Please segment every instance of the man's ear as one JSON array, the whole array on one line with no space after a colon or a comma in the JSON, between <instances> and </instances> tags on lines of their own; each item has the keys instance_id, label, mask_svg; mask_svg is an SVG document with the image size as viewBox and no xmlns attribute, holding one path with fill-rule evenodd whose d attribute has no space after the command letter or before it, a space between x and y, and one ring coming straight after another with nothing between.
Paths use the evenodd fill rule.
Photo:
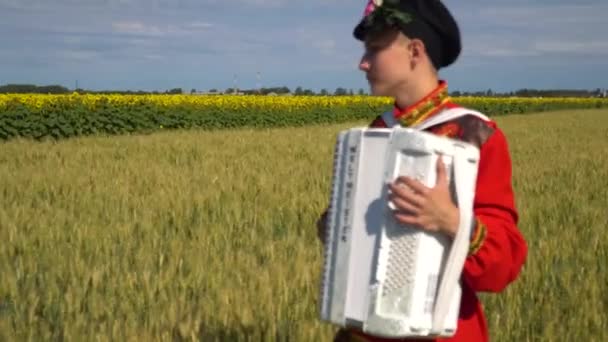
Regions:
<instances>
[{"instance_id":1,"label":"man's ear","mask_svg":"<svg viewBox=\"0 0 608 342\"><path fill-rule=\"evenodd\" d=\"M412 59L419 60L426 54L426 50L423 42L419 39L412 39L410 42L410 51L411 55L410 56Z\"/></svg>"}]
</instances>

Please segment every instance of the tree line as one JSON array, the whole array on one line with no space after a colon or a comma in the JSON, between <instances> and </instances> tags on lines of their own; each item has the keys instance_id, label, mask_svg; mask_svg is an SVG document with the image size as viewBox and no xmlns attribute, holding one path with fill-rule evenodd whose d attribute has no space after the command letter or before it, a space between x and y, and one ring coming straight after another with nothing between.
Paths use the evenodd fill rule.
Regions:
<instances>
[{"instance_id":1,"label":"tree line","mask_svg":"<svg viewBox=\"0 0 608 342\"><path fill-rule=\"evenodd\" d=\"M77 88L72 90L60 85L49 85L39 86L31 84L7 84L0 86L0 93L41 94L67 94L75 92L82 94L125 94L136 95L159 94L219 94L265 95L326 96L369 95L364 89L355 90L342 87L339 87L332 91L325 89L321 89L318 93L310 89L305 89L299 86L292 91L288 86L241 90L237 88L228 88L224 90L212 89L208 91L198 91L192 88L189 92L179 88L174 88L163 91L119 90L108 90L94 91ZM593 90L577 89L527 89L525 88L514 91L506 92L496 92L491 89L484 91L469 92L456 90L450 92L450 95L455 97L464 96L487 97L603 97L608 97L608 89L603 89L597 88Z\"/></svg>"}]
</instances>

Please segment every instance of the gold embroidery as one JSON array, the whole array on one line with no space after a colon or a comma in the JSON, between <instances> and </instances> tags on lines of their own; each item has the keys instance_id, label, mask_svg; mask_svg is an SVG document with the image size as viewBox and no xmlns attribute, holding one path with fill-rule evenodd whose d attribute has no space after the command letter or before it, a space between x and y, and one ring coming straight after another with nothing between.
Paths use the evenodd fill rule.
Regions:
<instances>
[{"instance_id":1,"label":"gold embroidery","mask_svg":"<svg viewBox=\"0 0 608 342\"><path fill-rule=\"evenodd\" d=\"M481 247L485 239L487 233L487 229L485 225L477 219L477 224L475 228L475 232L469 248L469 253L467 254L471 255L475 254Z\"/></svg>"},{"instance_id":2,"label":"gold embroidery","mask_svg":"<svg viewBox=\"0 0 608 342\"><path fill-rule=\"evenodd\" d=\"M451 101L451 97L448 95L447 84L445 81L440 81L439 86L431 93L417 103L409 107L397 114L396 118L402 126L406 127L414 125L419 123L441 110L447 103Z\"/></svg>"}]
</instances>

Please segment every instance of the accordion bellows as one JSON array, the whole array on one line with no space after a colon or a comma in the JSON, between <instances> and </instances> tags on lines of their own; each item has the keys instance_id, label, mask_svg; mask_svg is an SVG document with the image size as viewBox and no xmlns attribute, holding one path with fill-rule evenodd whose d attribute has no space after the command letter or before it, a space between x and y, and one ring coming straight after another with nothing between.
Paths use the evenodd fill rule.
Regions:
<instances>
[{"instance_id":1,"label":"accordion bellows","mask_svg":"<svg viewBox=\"0 0 608 342\"><path fill-rule=\"evenodd\" d=\"M467 143L409 128L390 128L354 128L340 132L335 146L332 191L327 220L320 302L320 319L344 327L351 327L376 336L393 338L416 337L453 337L457 327L461 293L460 277L468 249L473 220L473 205L479 156L479 148ZM446 166L451 191L460 213L460 225L456 236L453 240L444 235L425 232L418 228L399 224L394 218L392 204L388 200L388 184L401 175L406 175L417 179L427 186L434 186L436 181L436 163L440 154Z\"/></svg>"}]
</instances>

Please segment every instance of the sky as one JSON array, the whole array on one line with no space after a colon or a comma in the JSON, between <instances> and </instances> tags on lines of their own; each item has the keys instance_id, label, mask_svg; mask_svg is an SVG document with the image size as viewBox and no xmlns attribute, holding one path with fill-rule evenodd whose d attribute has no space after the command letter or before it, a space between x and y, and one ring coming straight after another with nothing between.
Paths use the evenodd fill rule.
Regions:
<instances>
[{"instance_id":1,"label":"sky","mask_svg":"<svg viewBox=\"0 0 608 342\"><path fill-rule=\"evenodd\" d=\"M339 87L368 90L367 80L358 67L363 50L362 43L353 38L352 31L362 15L367 0L0 0L0 84L22 83L42 85L59 84L74 90L77 83L80 88L95 90L129 90L162 91L174 88L203 91L215 88L223 90L235 85L241 89L286 86L293 90L298 86L318 91L324 88L332 91ZM440 71L441 78L447 80L451 91L511 91L523 88L548 89L585 89L608 88L608 0L552 0L443 0L461 26L463 50L456 63Z\"/></svg>"}]
</instances>

